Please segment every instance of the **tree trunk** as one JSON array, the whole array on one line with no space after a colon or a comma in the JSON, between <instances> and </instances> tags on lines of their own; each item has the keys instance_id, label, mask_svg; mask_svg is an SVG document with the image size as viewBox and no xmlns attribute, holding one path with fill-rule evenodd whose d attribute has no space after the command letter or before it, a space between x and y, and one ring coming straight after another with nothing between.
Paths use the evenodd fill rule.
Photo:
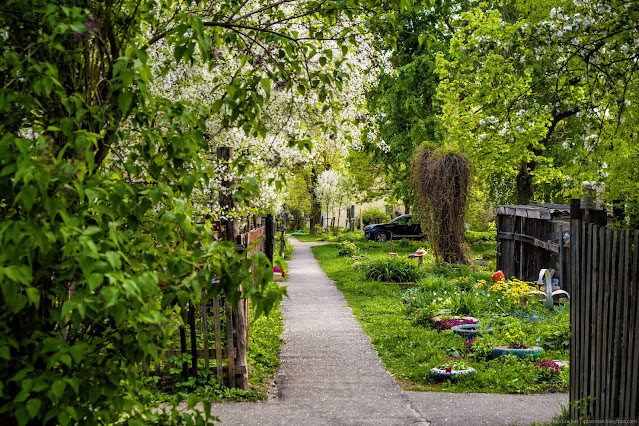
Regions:
<instances>
[{"instance_id":1,"label":"tree trunk","mask_svg":"<svg viewBox=\"0 0 639 426\"><path fill-rule=\"evenodd\" d=\"M535 163L531 162L530 163L522 162L520 170L516 177L517 199L517 205L528 205L533 197L532 177L530 173L535 168Z\"/></svg>"},{"instance_id":2,"label":"tree trunk","mask_svg":"<svg viewBox=\"0 0 639 426\"><path fill-rule=\"evenodd\" d=\"M322 217L321 206L317 197L315 191L317 185L317 181L318 175L314 166L311 171L310 184L308 187L308 190L311 196L311 211L309 216L310 220L310 234L317 234L316 225L321 225Z\"/></svg>"}]
</instances>

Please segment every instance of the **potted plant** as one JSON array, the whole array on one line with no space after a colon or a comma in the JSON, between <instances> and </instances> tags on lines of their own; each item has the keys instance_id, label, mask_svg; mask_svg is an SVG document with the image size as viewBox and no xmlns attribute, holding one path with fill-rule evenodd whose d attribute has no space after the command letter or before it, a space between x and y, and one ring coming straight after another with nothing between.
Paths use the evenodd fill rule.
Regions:
<instances>
[{"instance_id":1,"label":"potted plant","mask_svg":"<svg viewBox=\"0 0 639 426\"><path fill-rule=\"evenodd\" d=\"M443 380L452 378L463 375L475 373L475 369L471 367L467 360L461 357L448 356L440 363L435 367L430 370L431 376L437 380Z\"/></svg>"}]
</instances>

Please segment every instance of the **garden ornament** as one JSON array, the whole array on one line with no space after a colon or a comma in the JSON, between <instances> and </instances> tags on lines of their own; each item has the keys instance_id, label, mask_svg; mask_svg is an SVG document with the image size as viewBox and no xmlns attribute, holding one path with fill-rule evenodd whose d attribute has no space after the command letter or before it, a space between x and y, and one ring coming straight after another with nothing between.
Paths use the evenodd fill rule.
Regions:
<instances>
[{"instance_id":1,"label":"garden ornament","mask_svg":"<svg viewBox=\"0 0 639 426\"><path fill-rule=\"evenodd\" d=\"M496 283L504 280L505 278L505 277L504 273L500 270L497 271L491 275L491 279Z\"/></svg>"},{"instance_id":2,"label":"garden ornament","mask_svg":"<svg viewBox=\"0 0 639 426\"><path fill-rule=\"evenodd\" d=\"M545 292L537 290L530 291L527 295L537 294L541 295L544 299L544 305L549 309L553 309L554 303L553 296L558 295L564 294L570 300L570 294L563 290L559 290L553 291L552 280L552 275L556 272L552 269L541 269L539 275L538 284L545 286Z\"/></svg>"}]
</instances>

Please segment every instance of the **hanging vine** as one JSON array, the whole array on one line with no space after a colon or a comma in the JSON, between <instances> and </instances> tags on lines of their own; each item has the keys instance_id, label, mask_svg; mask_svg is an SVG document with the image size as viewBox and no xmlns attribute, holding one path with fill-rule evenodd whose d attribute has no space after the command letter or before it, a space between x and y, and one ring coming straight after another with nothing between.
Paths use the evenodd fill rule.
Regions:
<instances>
[{"instance_id":1,"label":"hanging vine","mask_svg":"<svg viewBox=\"0 0 639 426\"><path fill-rule=\"evenodd\" d=\"M414 156L411 165L412 187L417 190L420 219L435 255L438 260L443 260L449 263L467 263L466 248L464 240L464 219L472 173L472 164L469 158L463 154L451 152L440 153L427 147L421 147Z\"/></svg>"}]
</instances>

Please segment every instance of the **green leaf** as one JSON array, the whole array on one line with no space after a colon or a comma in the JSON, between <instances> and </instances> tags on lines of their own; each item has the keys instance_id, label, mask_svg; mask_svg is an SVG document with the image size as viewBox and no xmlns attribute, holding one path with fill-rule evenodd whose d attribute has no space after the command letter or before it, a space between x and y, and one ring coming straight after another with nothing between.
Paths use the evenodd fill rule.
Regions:
<instances>
[{"instance_id":1,"label":"green leaf","mask_svg":"<svg viewBox=\"0 0 639 426\"><path fill-rule=\"evenodd\" d=\"M125 116L130 107L132 100L132 96L130 92L123 92L118 95L118 106L123 115L124 114Z\"/></svg>"},{"instance_id":2,"label":"green leaf","mask_svg":"<svg viewBox=\"0 0 639 426\"><path fill-rule=\"evenodd\" d=\"M29 420L29 416L27 411L25 407L24 406L20 406L15 412L15 416L18 421L19 425L25 425L27 424Z\"/></svg>"},{"instance_id":3,"label":"green leaf","mask_svg":"<svg viewBox=\"0 0 639 426\"><path fill-rule=\"evenodd\" d=\"M62 397L64 393L64 391L66 387L66 383L62 380L57 380L52 384L51 388L52 402L58 402Z\"/></svg>"},{"instance_id":4,"label":"green leaf","mask_svg":"<svg viewBox=\"0 0 639 426\"><path fill-rule=\"evenodd\" d=\"M179 45L175 47L173 54L174 60L175 58L176 63L180 62L184 54L187 49L187 46L183 45Z\"/></svg>"},{"instance_id":5,"label":"green leaf","mask_svg":"<svg viewBox=\"0 0 639 426\"><path fill-rule=\"evenodd\" d=\"M271 80L268 78L263 78L260 80L260 84L264 89L268 97L271 93Z\"/></svg>"},{"instance_id":6,"label":"green leaf","mask_svg":"<svg viewBox=\"0 0 639 426\"><path fill-rule=\"evenodd\" d=\"M104 275L94 272L92 272L87 281L89 291L93 291L99 287L102 283L104 279Z\"/></svg>"},{"instance_id":7,"label":"green leaf","mask_svg":"<svg viewBox=\"0 0 639 426\"><path fill-rule=\"evenodd\" d=\"M64 364L69 368L71 368L72 364L72 359L70 355L65 353L60 356L60 361Z\"/></svg>"},{"instance_id":8,"label":"green leaf","mask_svg":"<svg viewBox=\"0 0 639 426\"><path fill-rule=\"evenodd\" d=\"M30 287L26 289L27 298L31 304L35 305L36 309L39 307L40 297L40 293L38 289L33 287Z\"/></svg>"},{"instance_id":9,"label":"green leaf","mask_svg":"<svg viewBox=\"0 0 639 426\"><path fill-rule=\"evenodd\" d=\"M19 293L17 285L11 282L7 281L3 281L0 285L5 302L7 307L11 309L11 312L18 312L23 309L27 302L27 298L23 295Z\"/></svg>"},{"instance_id":10,"label":"green leaf","mask_svg":"<svg viewBox=\"0 0 639 426\"><path fill-rule=\"evenodd\" d=\"M29 284L32 280L32 273L30 268L26 265L11 265L0 269L0 273L17 283L24 284Z\"/></svg>"},{"instance_id":11,"label":"green leaf","mask_svg":"<svg viewBox=\"0 0 639 426\"><path fill-rule=\"evenodd\" d=\"M68 300L64 302L64 303L61 310L61 318L63 318L75 307L76 303L74 300Z\"/></svg>"},{"instance_id":12,"label":"green leaf","mask_svg":"<svg viewBox=\"0 0 639 426\"><path fill-rule=\"evenodd\" d=\"M26 408L31 418L35 418L39 411L42 404L41 400L38 398L32 398L34 399L29 399L26 404Z\"/></svg>"},{"instance_id":13,"label":"green leaf","mask_svg":"<svg viewBox=\"0 0 639 426\"><path fill-rule=\"evenodd\" d=\"M121 71L120 75L122 82L122 83L125 88L130 87L133 81L133 70L126 68L125 68Z\"/></svg>"},{"instance_id":14,"label":"green leaf","mask_svg":"<svg viewBox=\"0 0 639 426\"><path fill-rule=\"evenodd\" d=\"M107 251L106 254L105 254L109 263L113 269L117 269L120 257L118 253L113 251Z\"/></svg>"},{"instance_id":15,"label":"green leaf","mask_svg":"<svg viewBox=\"0 0 639 426\"><path fill-rule=\"evenodd\" d=\"M31 211L32 208L36 200L38 194L37 187L30 185L24 185L15 200L21 200L24 207L27 212Z\"/></svg>"}]
</instances>

